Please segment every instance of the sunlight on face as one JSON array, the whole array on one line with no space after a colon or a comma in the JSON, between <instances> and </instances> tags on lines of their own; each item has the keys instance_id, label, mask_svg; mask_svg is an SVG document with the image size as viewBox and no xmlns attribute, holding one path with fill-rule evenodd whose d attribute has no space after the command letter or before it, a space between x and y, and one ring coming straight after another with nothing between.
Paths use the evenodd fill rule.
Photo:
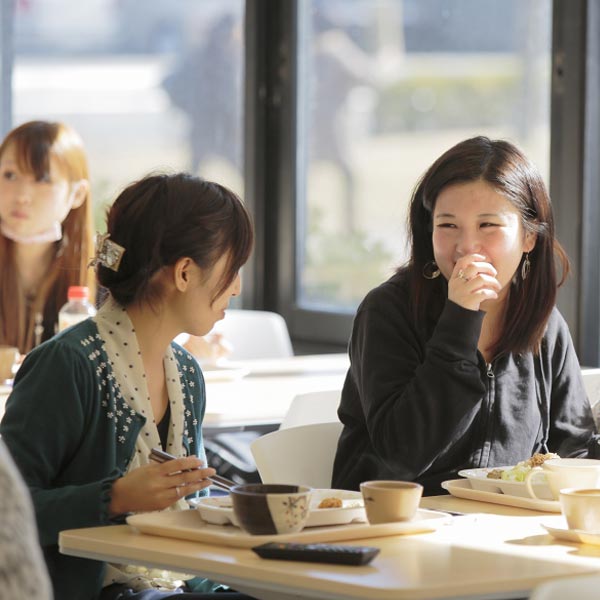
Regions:
<instances>
[{"instance_id":1,"label":"sunlight on face","mask_svg":"<svg viewBox=\"0 0 600 600\"><path fill-rule=\"evenodd\" d=\"M49 230L55 222L62 223L71 209L71 186L59 167L56 158L51 157L49 175L41 180L36 180L34 174L21 171L17 165L15 148L10 144L0 158L0 219L12 230L21 235L33 235Z\"/></svg>"},{"instance_id":2,"label":"sunlight on face","mask_svg":"<svg viewBox=\"0 0 600 600\"><path fill-rule=\"evenodd\" d=\"M238 272L231 284L217 298L213 297L221 284L224 275L227 269L229 260L229 253L220 257L208 274L198 267L198 282L193 290L191 300L196 306L195 330L189 332L195 335L204 335L212 329L215 323L225 317L225 312L232 297L240 295L241 289L241 279Z\"/></svg>"},{"instance_id":3,"label":"sunlight on face","mask_svg":"<svg viewBox=\"0 0 600 600\"><path fill-rule=\"evenodd\" d=\"M483 180L452 185L442 190L438 196L433 215L433 231L432 240L435 260L443 275L448 280L458 259L471 254L480 254L498 270L497 278L503 289L510 283L520 263L523 253L531 250L535 243L535 236L524 233L519 212L508 200Z\"/></svg>"}]
</instances>

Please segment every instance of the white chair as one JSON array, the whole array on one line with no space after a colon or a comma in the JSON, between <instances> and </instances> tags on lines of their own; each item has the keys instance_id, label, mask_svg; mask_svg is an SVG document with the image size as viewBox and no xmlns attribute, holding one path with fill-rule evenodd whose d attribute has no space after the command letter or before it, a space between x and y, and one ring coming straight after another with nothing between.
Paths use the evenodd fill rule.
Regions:
<instances>
[{"instance_id":1,"label":"white chair","mask_svg":"<svg viewBox=\"0 0 600 600\"><path fill-rule=\"evenodd\" d=\"M337 449L337 444L343 425L339 422L332 423L319 423L278 430L264 435L251 442L251 451L255 460L261 479L264 483L288 483L306 485L316 488L330 488L335 454Z\"/></svg>"},{"instance_id":2,"label":"white chair","mask_svg":"<svg viewBox=\"0 0 600 600\"><path fill-rule=\"evenodd\" d=\"M316 423L320 423L335 422L339 421L337 411L340 401L341 392L338 388L334 390L322 390L296 395L293 399L287 412L280 426L281 429Z\"/></svg>"},{"instance_id":3,"label":"white chair","mask_svg":"<svg viewBox=\"0 0 600 600\"><path fill-rule=\"evenodd\" d=\"M600 425L600 368L582 368L581 372L585 389L592 411L597 426Z\"/></svg>"},{"instance_id":4,"label":"white chair","mask_svg":"<svg viewBox=\"0 0 600 600\"><path fill-rule=\"evenodd\" d=\"M232 360L239 360L265 358L286 358L294 355L290 337L285 321L282 316L274 312L253 310L229 309L225 311L225 318L215 324L212 332L221 333L232 346L232 353L228 358Z\"/></svg>"},{"instance_id":5,"label":"white chair","mask_svg":"<svg viewBox=\"0 0 600 600\"><path fill-rule=\"evenodd\" d=\"M583 576L568 577L549 581L539 585L533 591L528 600L564 600L570 598L576 600L597 600L599 596L600 582L600 576L596 575L581 575Z\"/></svg>"}]
</instances>

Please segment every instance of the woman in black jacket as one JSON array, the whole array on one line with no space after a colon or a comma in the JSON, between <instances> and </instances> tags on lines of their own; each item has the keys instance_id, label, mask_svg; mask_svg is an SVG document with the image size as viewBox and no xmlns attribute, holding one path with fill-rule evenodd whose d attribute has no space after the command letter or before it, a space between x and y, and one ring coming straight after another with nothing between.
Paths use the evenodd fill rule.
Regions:
<instances>
[{"instance_id":1,"label":"woman in black jacket","mask_svg":"<svg viewBox=\"0 0 600 600\"><path fill-rule=\"evenodd\" d=\"M440 493L440 482L454 477L459 469L511 465L538 452L554 451L561 456L594 456L597 436L568 327L555 306L557 289L568 273L568 259L555 237L551 202L539 172L520 150L508 142L477 137L461 142L443 154L427 171L413 192L409 220L412 248L410 260L385 283L370 292L357 309L350 345L351 364L343 390L339 416L344 425L334 465L333 487L355 489L367 479L400 479L422 482L426 493ZM560 279L555 265L561 266Z\"/></svg>"}]
</instances>

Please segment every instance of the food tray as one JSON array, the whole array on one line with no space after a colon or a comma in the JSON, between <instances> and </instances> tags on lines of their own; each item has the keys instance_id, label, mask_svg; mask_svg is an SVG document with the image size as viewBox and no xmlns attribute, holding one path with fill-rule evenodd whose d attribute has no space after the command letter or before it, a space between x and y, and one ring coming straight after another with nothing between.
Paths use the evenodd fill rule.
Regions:
<instances>
[{"instance_id":1,"label":"food tray","mask_svg":"<svg viewBox=\"0 0 600 600\"><path fill-rule=\"evenodd\" d=\"M127 517L127 523L141 532L166 537L177 538L219 545L239 547L250 547L269 541L293 541L301 543L314 543L361 539L375 537L424 533L433 531L443 524L451 522L452 516L435 511L420 509L414 519L410 521L372 525L365 523L353 523L346 525L306 528L298 533L274 535L251 535L233 526L207 524L196 510L170 511L139 514Z\"/></svg>"},{"instance_id":2,"label":"food tray","mask_svg":"<svg viewBox=\"0 0 600 600\"><path fill-rule=\"evenodd\" d=\"M545 512L560 513L561 510L559 501L534 499L499 493L473 489L469 480L465 479L443 481L441 486L454 496L462 498L516 507Z\"/></svg>"}]
</instances>

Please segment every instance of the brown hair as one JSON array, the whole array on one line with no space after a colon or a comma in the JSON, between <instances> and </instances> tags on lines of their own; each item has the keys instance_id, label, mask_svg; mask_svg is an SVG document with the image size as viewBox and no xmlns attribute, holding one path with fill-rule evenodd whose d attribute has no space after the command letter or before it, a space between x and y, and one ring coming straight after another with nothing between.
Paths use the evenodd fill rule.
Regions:
<instances>
[{"instance_id":1,"label":"brown hair","mask_svg":"<svg viewBox=\"0 0 600 600\"><path fill-rule=\"evenodd\" d=\"M253 227L250 216L239 197L221 185L185 173L172 175L160 174L150 175L128 186L118 197L108 211L106 228L112 240L126 249L117 272L101 265L97 269L99 283L108 289L119 303L126 306L134 302L153 301L161 292L150 284L153 275L163 267L173 265L182 257L190 257L201 269L210 270L222 255L229 253L229 263L214 295L213 300L227 289L249 257L253 244Z\"/></svg>"},{"instance_id":2,"label":"brown hair","mask_svg":"<svg viewBox=\"0 0 600 600\"><path fill-rule=\"evenodd\" d=\"M45 331L44 340L53 334L58 312L67 299L68 287L72 285L87 285L90 289L90 297L94 299L95 283L93 275L87 268L92 250L92 212L90 192L80 206L72 209L62 224L63 238L55 244L55 260L33 298L28 298L21 287L15 263L14 242L0 235L0 343L18 346L21 352L28 352L34 343L35 314L42 314ZM30 121L10 131L0 146L0 158L9 146L14 148L19 169L26 173L32 173L38 181L48 175L51 157L55 159L63 176L71 183L89 179L88 164L82 140L74 130L62 122Z\"/></svg>"},{"instance_id":3,"label":"brown hair","mask_svg":"<svg viewBox=\"0 0 600 600\"><path fill-rule=\"evenodd\" d=\"M437 159L419 181L413 193L408 217L411 242L411 257L405 268L409 273L415 318L422 323L429 317L438 318L447 296L447 283L443 277L428 281L423 276L423 268L434 258L432 240L432 217L436 201L441 191L450 185L480 180L486 182L507 199L519 212L524 231L535 233L537 237L535 246L529 254L531 269L528 277L522 281L518 271L512 282L501 335L492 348L494 356L504 352L538 352L548 319L556 301L557 289L564 281L569 271L569 264L566 254L556 239L551 201L545 185L537 169L516 146L506 141L479 136L460 142ZM558 283L556 261L561 265L561 277Z\"/></svg>"}]
</instances>

